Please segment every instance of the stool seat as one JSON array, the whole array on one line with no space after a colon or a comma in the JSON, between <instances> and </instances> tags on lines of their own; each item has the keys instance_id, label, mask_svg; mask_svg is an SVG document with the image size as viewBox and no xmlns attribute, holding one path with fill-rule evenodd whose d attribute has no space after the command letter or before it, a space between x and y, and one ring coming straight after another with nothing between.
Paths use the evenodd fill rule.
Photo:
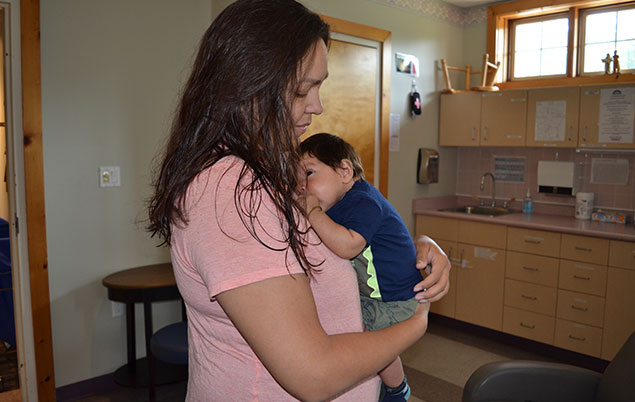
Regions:
<instances>
[{"instance_id":1,"label":"stool seat","mask_svg":"<svg viewBox=\"0 0 635 402\"><path fill-rule=\"evenodd\" d=\"M188 345L187 324L186 320L172 324L166 326L157 331L151 338L151 350L154 357L162 361L173 364L188 365Z\"/></svg>"}]
</instances>

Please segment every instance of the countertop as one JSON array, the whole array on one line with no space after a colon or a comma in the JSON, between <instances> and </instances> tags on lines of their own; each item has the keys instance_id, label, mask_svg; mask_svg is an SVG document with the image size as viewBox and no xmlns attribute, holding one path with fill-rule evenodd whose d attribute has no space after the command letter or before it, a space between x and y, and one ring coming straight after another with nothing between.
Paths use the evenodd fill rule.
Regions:
<instances>
[{"instance_id":1,"label":"countertop","mask_svg":"<svg viewBox=\"0 0 635 402\"><path fill-rule=\"evenodd\" d=\"M635 242L635 227L633 223L623 224L617 224L593 222L589 220L580 220L573 217L573 208L562 208L558 210L564 214L543 213L559 211L553 208L542 208L542 213L540 209L529 215L523 214L519 211L514 213L514 205L512 205L512 213L493 217L489 216L452 212L438 211L443 208L450 208L462 205L473 205L474 201L468 202L460 197L452 196L434 198L413 200L413 214L418 215L427 215L459 219L539 230L552 231L577 235L590 236L618 240Z\"/></svg>"}]
</instances>

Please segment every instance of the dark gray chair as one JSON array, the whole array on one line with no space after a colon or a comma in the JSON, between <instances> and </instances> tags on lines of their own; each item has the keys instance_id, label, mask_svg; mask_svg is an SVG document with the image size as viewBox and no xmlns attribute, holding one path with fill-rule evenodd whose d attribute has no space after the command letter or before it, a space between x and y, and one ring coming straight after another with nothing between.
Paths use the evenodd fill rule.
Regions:
<instances>
[{"instance_id":1,"label":"dark gray chair","mask_svg":"<svg viewBox=\"0 0 635 402\"><path fill-rule=\"evenodd\" d=\"M633 333L607 367L603 374L571 365L521 360L490 363L482 366L471 375L464 388L462 402L631 402L635 401L635 333Z\"/></svg>"}]
</instances>

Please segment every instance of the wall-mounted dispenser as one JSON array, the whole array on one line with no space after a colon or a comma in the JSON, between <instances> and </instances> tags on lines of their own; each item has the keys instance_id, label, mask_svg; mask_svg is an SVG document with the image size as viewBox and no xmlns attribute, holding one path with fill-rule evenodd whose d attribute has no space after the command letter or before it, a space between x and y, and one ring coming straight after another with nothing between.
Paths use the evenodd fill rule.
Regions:
<instances>
[{"instance_id":1,"label":"wall-mounted dispenser","mask_svg":"<svg viewBox=\"0 0 635 402\"><path fill-rule=\"evenodd\" d=\"M551 194L572 195L576 195L576 190L574 186L575 170L575 166L574 162L566 161L538 161L538 175L537 173L538 189L539 193Z\"/></svg>"},{"instance_id":2,"label":"wall-mounted dispenser","mask_svg":"<svg viewBox=\"0 0 635 402\"><path fill-rule=\"evenodd\" d=\"M432 149L420 148L418 152L417 167L417 183L423 184L438 183L439 163L439 155L437 151Z\"/></svg>"}]
</instances>

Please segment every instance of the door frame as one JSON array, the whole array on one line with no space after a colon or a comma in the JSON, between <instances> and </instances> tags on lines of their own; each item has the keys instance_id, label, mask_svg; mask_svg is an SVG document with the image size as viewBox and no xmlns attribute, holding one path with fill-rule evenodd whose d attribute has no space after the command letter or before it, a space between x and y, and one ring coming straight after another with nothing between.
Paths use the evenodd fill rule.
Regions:
<instances>
[{"instance_id":1,"label":"door frame","mask_svg":"<svg viewBox=\"0 0 635 402\"><path fill-rule=\"evenodd\" d=\"M380 84L381 98L379 99L380 107L379 119L380 135L379 158L379 190L387 199L388 195L389 140L390 96L390 84L392 53L391 52L391 32L382 29L356 23L324 15L319 16L330 25L331 31L374 41L380 44L381 59Z\"/></svg>"},{"instance_id":2,"label":"door frame","mask_svg":"<svg viewBox=\"0 0 635 402\"><path fill-rule=\"evenodd\" d=\"M19 17L21 64L21 89L22 101L21 105L22 115L22 143L15 132L14 139L23 153L23 165L15 165L17 171L23 170L24 207L26 218L19 221L20 232L26 235L26 245L22 244L20 248L26 251L24 260L28 259L28 265L20 269L28 273L28 278L23 276L21 286L25 287L25 282L30 284L30 317L22 317L25 322L30 319L32 323L32 339L27 339L27 334L23 333L26 343L33 342L33 354L35 378L27 377L26 390L28 401L56 401L52 337L47 252L42 131L41 60L40 53L40 0L13 0L19 7ZM26 367L33 372L33 367Z\"/></svg>"}]
</instances>

